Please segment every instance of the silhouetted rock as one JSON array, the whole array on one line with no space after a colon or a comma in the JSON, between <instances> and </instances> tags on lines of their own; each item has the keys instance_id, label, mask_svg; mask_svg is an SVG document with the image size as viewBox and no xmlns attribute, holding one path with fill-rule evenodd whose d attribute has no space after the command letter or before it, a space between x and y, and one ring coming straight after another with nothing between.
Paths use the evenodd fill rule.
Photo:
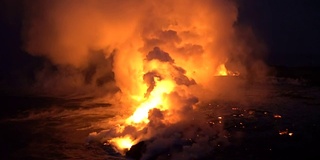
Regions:
<instances>
[{"instance_id":1,"label":"silhouetted rock","mask_svg":"<svg viewBox=\"0 0 320 160\"><path fill-rule=\"evenodd\" d=\"M131 159L136 159L136 160L140 159L142 155L146 148L145 142L143 141L142 141L138 143L137 144L132 146L130 150L127 152L126 153L126 157L130 158Z\"/></svg>"}]
</instances>

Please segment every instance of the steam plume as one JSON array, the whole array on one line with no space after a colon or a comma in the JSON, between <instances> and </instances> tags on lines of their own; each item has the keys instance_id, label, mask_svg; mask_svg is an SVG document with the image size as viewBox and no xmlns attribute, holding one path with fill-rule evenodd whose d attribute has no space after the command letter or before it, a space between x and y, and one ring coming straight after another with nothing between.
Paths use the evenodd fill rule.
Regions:
<instances>
[{"instance_id":1,"label":"steam plume","mask_svg":"<svg viewBox=\"0 0 320 160\"><path fill-rule=\"evenodd\" d=\"M73 93L75 89L85 86L90 82L96 82L89 86L94 88L87 92L91 94L93 90L101 90L101 84L97 85L98 80L108 76L116 80L116 84L123 93L131 95L142 95L138 81L143 82L142 77L138 77L142 67L142 58L155 47L160 47L163 51L168 52L178 66L183 66L188 77L192 77L199 84L205 88L213 91L214 74L218 65L226 63L229 68L238 71L245 76L250 72L250 76L258 76L264 69L263 63L258 62L254 57L260 57L261 46L257 42L253 48L251 43L256 41L250 29L236 29L237 11L236 4L232 1L215 0L185 1L180 0L174 1L167 0L163 1L113 0L96 0L92 1L76 0L58 0L54 1L44 0L26 2L27 9L24 32L25 48L30 54L47 58L50 62L49 67L43 69L38 76L40 87L45 87L47 92L58 93L62 92ZM113 54L112 61L106 61ZM257 65L261 70L256 71ZM116 77L111 76L113 71ZM54 69L48 70L52 65ZM109 84L104 88L110 88ZM59 90L55 88L64 88Z\"/></svg>"},{"instance_id":2,"label":"steam plume","mask_svg":"<svg viewBox=\"0 0 320 160\"><path fill-rule=\"evenodd\" d=\"M170 91L159 91L164 101L170 102L169 109L154 108L149 110L148 123L144 126L145 130L140 130L130 122L121 132L112 130L90 135L94 139L103 139L130 136L137 140L151 139L156 136L160 138L150 142L147 149L146 159L151 158L147 155L157 151L155 144L165 142L171 147L177 139L192 139L194 145L183 148L183 152L193 153L191 157L195 155L200 146L211 146L215 143L211 139L223 131L218 128L214 129L206 127L204 118L197 118L194 110L199 101L211 100L221 93L228 93L232 91L228 98L241 100L241 92L236 90L242 82L233 83L219 82L216 76L220 68L226 68L232 72L239 72L245 79L262 80L266 69L260 58L261 45L257 41L250 29L236 25L238 12L236 2L228 0L97 0L90 1L80 0L41 0L26 4L28 7L25 26L25 49L32 55L46 57L49 61L49 65L38 73L39 86L49 93L64 94L74 93L103 95L111 91L121 93L125 104L133 109L147 98L154 96L158 82L163 82L163 85L173 86ZM179 136L180 132L187 133ZM177 159L182 155L176 154ZM204 135L207 130L210 134ZM195 117L190 121L189 117Z\"/></svg>"}]
</instances>

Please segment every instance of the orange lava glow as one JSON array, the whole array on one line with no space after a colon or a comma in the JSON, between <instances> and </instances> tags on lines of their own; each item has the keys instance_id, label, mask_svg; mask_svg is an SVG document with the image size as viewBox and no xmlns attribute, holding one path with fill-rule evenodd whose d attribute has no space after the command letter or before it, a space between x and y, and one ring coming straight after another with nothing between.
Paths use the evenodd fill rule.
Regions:
<instances>
[{"instance_id":1,"label":"orange lava glow","mask_svg":"<svg viewBox=\"0 0 320 160\"><path fill-rule=\"evenodd\" d=\"M135 111L132 116L130 116L125 123L133 125L141 123L147 123L149 122L148 118L148 114L150 109L157 108L163 110L168 109L168 105L165 103L169 103L163 98L164 94L168 94L173 90L175 85L173 81L171 80L163 80L161 81L157 80L156 82L156 86L154 89L151 93L148 99L141 104Z\"/></svg>"},{"instance_id":2,"label":"orange lava glow","mask_svg":"<svg viewBox=\"0 0 320 160\"><path fill-rule=\"evenodd\" d=\"M168 0L156 0L136 3L132 1L109 1L77 3L72 12L64 5L54 8L51 16L56 24L56 30L60 31L56 38L50 38L58 42L48 42L38 41L45 46L49 46L45 43L57 45L43 51L56 64L76 66L80 68L88 63L88 50L103 52L106 57L112 57L112 71L114 75L115 84L121 91L121 103L127 107L125 117L119 121L119 129L113 138L108 139L119 151L128 149L144 137L140 135L134 136L130 133L124 132L128 126L134 128L134 132L139 132L146 128L150 120L150 111L161 112L161 123L166 125L174 123L182 119L182 114L185 108L194 109L198 99L193 92L201 93L205 91L194 91L192 85L196 85L210 93L214 91L216 76L230 76L239 75L228 70L226 64L230 55L234 49L240 52L247 47L234 48L237 44L237 36L234 26L237 16L237 10L235 4L230 1L217 1L203 0L199 1L187 0L178 0L174 1ZM42 53L33 44L39 44L32 41L28 47L31 52ZM77 24L79 17L85 24ZM101 70L97 70L97 74L106 74ZM59 12L66 13L60 18ZM102 78L95 77L97 82ZM71 53L69 55L61 53ZM89 12L92 16L88 17Z\"/></svg>"},{"instance_id":3,"label":"orange lava glow","mask_svg":"<svg viewBox=\"0 0 320 160\"><path fill-rule=\"evenodd\" d=\"M166 113L164 123L173 123L179 120L179 115L173 113L183 106L180 101L169 96L173 93L183 97L188 97L189 92L186 86L197 83L206 87L214 76L228 76L229 72L225 65L227 57L226 53L228 49L214 44L219 42L222 37L230 37L231 32L217 32L215 31L226 27L232 27L233 20L236 18L235 14L230 14L230 21L220 20L224 13L218 14L208 14L212 8L205 6L206 0L199 3L195 3L191 0L187 4L183 1L175 2L167 1L165 2L176 7L165 13L161 13L168 8L160 3L156 3L155 11L150 14L155 19L142 18L144 25L153 27L138 31L142 32L138 35L130 30L131 35L128 39L130 43L121 45L121 52L130 54L117 54L115 57L115 66L116 78L117 83L127 97L132 97L132 102L133 112L125 121L122 127L131 126L139 131L147 127L149 121L149 113L153 108ZM110 140L117 148L121 150L129 148L142 137L133 138L126 136L124 137L117 137ZM185 16L186 10L196 10L198 14L191 16ZM221 21L222 24L218 23L212 28L212 21ZM127 68L125 71L123 67Z\"/></svg>"},{"instance_id":4,"label":"orange lava glow","mask_svg":"<svg viewBox=\"0 0 320 160\"><path fill-rule=\"evenodd\" d=\"M220 76L228 76L228 72L224 64L222 64L218 66L217 70L217 74L215 75Z\"/></svg>"},{"instance_id":5,"label":"orange lava glow","mask_svg":"<svg viewBox=\"0 0 320 160\"><path fill-rule=\"evenodd\" d=\"M98 97L111 104L117 111L116 116L112 120L112 129L103 138L119 150L127 150L140 141L155 136L154 126L168 126L179 123L193 115L201 102L211 101L215 98L220 97L235 100L242 100L242 90L236 91L243 82L236 83L232 78L221 78L216 76L235 76L252 77L265 73L263 63L255 60L260 56L259 47L263 48L256 39L251 28L237 24L238 14L238 4L232 0L101 0L73 1L58 0L54 1L38 1L28 3L27 19L24 27L24 49L32 55L48 58L48 62L35 77L39 83L39 88L49 95L55 94L59 97L66 95L72 97ZM259 54L252 57L251 54Z\"/></svg>"},{"instance_id":6,"label":"orange lava glow","mask_svg":"<svg viewBox=\"0 0 320 160\"><path fill-rule=\"evenodd\" d=\"M274 118L280 118L278 119L282 118L282 116L278 114L276 114L275 113Z\"/></svg>"},{"instance_id":7,"label":"orange lava glow","mask_svg":"<svg viewBox=\"0 0 320 160\"><path fill-rule=\"evenodd\" d=\"M134 141L130 138L132 137L126 136L124 137L117 137L110 140L110 143L116 146L118 150L129 150L134 143Z\"/></svg>"}]
</instances>

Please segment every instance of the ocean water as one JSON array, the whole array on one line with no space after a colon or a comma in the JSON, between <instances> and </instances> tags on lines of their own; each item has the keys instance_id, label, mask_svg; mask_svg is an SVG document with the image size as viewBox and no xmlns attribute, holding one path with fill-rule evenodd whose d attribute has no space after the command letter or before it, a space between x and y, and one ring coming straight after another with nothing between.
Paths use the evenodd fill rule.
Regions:
<instances>
[{"instance_id":1,"label":"ocean water","mask_svg":"<svg viewBox=\"0 0 320 160\"><path fill-rule=\"evenodd\" d=\"M272 87L268 87L264 84L259 84L252 87L243 95L245 100L241 102L233 101L226 101L221 97L209 103L203 104L200 109L207 118L208 126L221 126L225 132L224 137L227 143L223 144L216 143L211 152L202 157L193 157L193 159L272 159L294 158L300 156L311 159L319 158L317 147L320 141L320 88L316 86L311 86L298 81L273 79L269 82ZM0 159L37 159L41 160L50 159L85 159L96 160L119 159L134 159L142 156L143 150L137 150L137 156L131 155L124 156L116 152L112 147L101 142L88 142L88 135L93 132L98 132L112 127L109 122L119 115L116 104L102 103L82 103L88 101L88 98L72 99L63 99L47 97L36 97L6 96L1 99L6 109L11 105L17 109L8 109L1 113L2 117L0 122L1 138L1 150ZM155 153L153 159L171 159L171 150ZM178 146L174 152L178 152L182 146ZM192 142L183 144L192 146Z\"/></svg>"}]
</instances>

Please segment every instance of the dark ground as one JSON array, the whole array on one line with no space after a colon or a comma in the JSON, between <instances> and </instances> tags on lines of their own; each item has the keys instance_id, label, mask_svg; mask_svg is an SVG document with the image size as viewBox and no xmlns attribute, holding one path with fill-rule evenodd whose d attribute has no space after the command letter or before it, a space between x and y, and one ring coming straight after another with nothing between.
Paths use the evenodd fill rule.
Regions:
<instances>
[{"instance_id":1,"label":"dark ground","mask_svg":"<svg viewBox=\"0 0 320 160\"><path fill-rule=\"evenodd\" d=\"M235 104L226 102L216 101L212 103L218 106L222 106L222 109L228 111L223 116L223 123L224 127L229 133L228 137L230 144L220 148L214 149L208 159L236 159L240 160L249 159L265 160L278 159L319 159L320 127L320 87L319 68L309 68L305 67L297 68L273 67L275 72L273 72L277 77L270 77L270 82L274 87L270 90L270 94L263 103L252 103L245 106L241 105L236 109L234 109ZM81 101L86 99L77 99L67 100L59 98L45 97L39 97L20 95L19 96L13 95L2 94L0 98L2 106L0 125L1 134L0 135L1 159L126 159L101 145L102 144L90 145L86 144L85 140L88 134L99 129L89 126L93 123L101 121L107 117L114 116L108 112L109 104L101 104L81 105ZM136 152L127 155L132 158L138 157L143 150L138 148ZM208 121L217 121L214 117L209 117ZM281 115L281 118L275 118L274 115ZM107 111L102 114L100 109ZM81 111L90 111L94 111L89 113ZM155 158L161 156L155 154ZM285 132L281 136L280 132ZM288 133L293 133L292 137Z\"/></svg>"}]
</instances>

